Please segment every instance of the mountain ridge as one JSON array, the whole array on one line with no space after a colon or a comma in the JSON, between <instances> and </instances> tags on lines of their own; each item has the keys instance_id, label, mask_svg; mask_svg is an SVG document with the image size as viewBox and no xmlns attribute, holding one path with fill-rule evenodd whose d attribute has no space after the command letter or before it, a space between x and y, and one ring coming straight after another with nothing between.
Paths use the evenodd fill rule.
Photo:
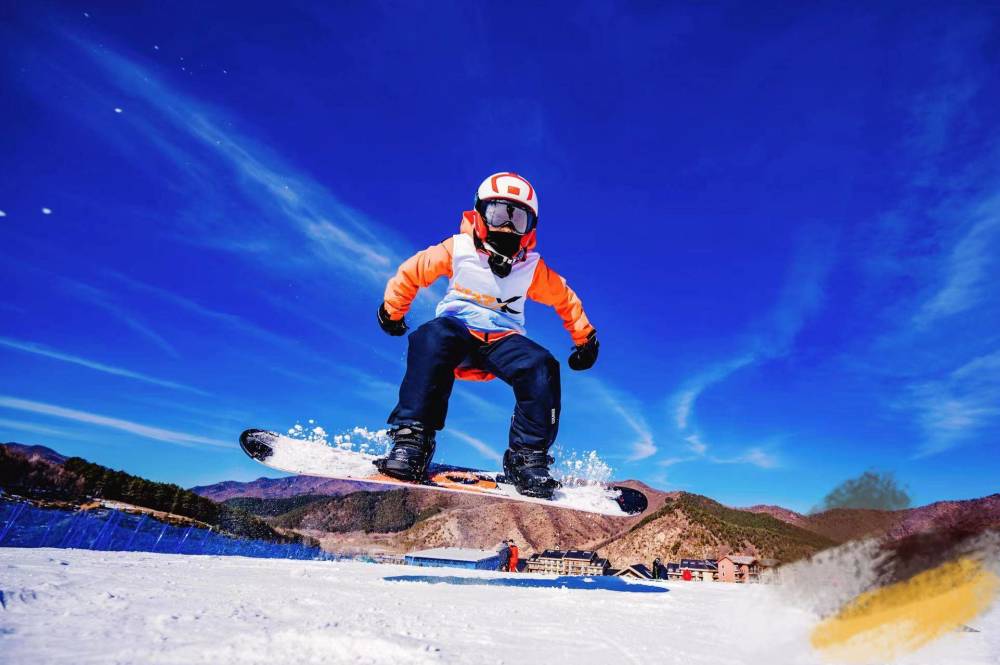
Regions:
<instances>
[{"instance_id":1,"label":"mountain ridge","mask_svg":"<svg viewBox=\"0 0 1000 665\"><path fill-rule=\"evenodd\" d=\"M273 478L262 476L252 481L234 481L228 480L206 485L192 487L188 490L219 503L235 497L268 498L285 498L305 494L339 496L362 490L374 491L386 487L376 484L359 481L323 478L310 476L292 476Z\"/></svg>"},{"instance_id":2,"label":"mountain ridge","mask_svg":"<svg viewBox=\"0 0 1000 665\"><path fill-rule=\"evenodd\" d=\"M775 505L761 504L744 508L730 508L708 497L686 492L659 490L635 479L617 483L643 491L650 501L646 513L631 517L613 517L489 497L443 493L415 487L388 488L368 483L301 476L278 478L261 477L249 482L227 481L191 488L192 492L208 500L249 511L282 532L293 531L319 540L328 550L403 552L430 547L451 546L490 548L506 538L514 538L525 552L553 548L598 550L616 563L687 558L715 558L731 553L747 553L788 562L850 540L874 535L898 543L937 530L969 535L1000 526L1000 493L972 500L942 501L900 511L837 509L806 515ZM7 444L22 456L60 465L67 459L49 447Z\"/></svg>"},{"instance_id":3,"label":"mountain ridge","mask_svg":"<svg viewBox=\"0 0 1000 665\"><path fill-rule=\"evenodd\" d=\"M25 456L30 459L40 459L57 464L62 464L69 458L48 447L41 445L35 445L23 444L15 442L6 442L2 444L9 450L15 451Z\"/></svg>"},{"instance_id":4,"label":"mountain ridge","mask_svg":"<svg viewBox=\"0 0 1000 665\"><path fill-rule=\"evenodd\" d=\"M757 505L742 509L751 512L769 514L776 518L825 536L840 543L872 535L885 535L894 540L939 528L956 528L981 529L1000 524L1000 492L978 498L955 500L940 500L925 505L893 511L858 508L837 508L810 514L802 514L774 505Z\"/></svg>"}]
</instances>

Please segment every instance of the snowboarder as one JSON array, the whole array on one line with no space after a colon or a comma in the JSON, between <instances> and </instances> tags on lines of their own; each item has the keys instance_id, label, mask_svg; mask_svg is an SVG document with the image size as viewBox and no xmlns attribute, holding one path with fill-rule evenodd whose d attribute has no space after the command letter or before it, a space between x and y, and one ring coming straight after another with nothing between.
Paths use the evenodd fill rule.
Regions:
<instances>
[{"instance_id":1,"label":"snowboarder","mask_svg":"<svg viewBox=\"0 0 1000 665\"><path fill-rule=\"evenodd\" d=\"M538 211L538 194L526 179L511 172L493 174L478 187L473 210L464 212L459 233L405 260L388 283L378 313L379 326L389 335L402 336L409 330L404 317L418 291L443 276L450 278L447 293L437 307L436 317L420 326L410 335L406 372L399 391L399 401L388 419L393 446L388 456L375 462L381 472L394 478L421 482L434 453L436 432L443 428L454 379L487 380L498 377L513 387L516 403L509 433L509 446L503 457L503 473L522 495L549 498L560 485L548 472L553 459L547 454L557 435L560 409L559 364L547 350L525 336L524 302L529 299L555 307L575 345L567 363L574 370L590 369L597 359L599 343L578 296L535 252Z\"/></svg>"},{"instance_id":2,"label":"snowboarder","mask_svg":"<svg viewBox=\"0 0 1000 665\"><path fill-rule=\"evenodd\" d=\"M519 550L512 538L509 542L510 552L510 558L508 567L510 572L518 572L519 554Z\"/></svg>"}]
</instances>

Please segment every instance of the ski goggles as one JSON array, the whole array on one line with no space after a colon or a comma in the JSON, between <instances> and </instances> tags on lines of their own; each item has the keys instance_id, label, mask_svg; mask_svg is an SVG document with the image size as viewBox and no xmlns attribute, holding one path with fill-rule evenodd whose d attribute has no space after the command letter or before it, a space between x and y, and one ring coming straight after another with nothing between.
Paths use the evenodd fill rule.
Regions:
<instances>
[{"instance_id":1,"label":"ski goggles","mask_svg":"<svg viewBox=\"0 0 1000 665\"><path fill-rule=\"evenodd\" d=\"M517 233L523 235L533 228L536 220L533 212L513 202L504 200L492 200L485 203L482 213L486 224L493 228L501 228L508 225Z\"/></svg>"}]
</instances>

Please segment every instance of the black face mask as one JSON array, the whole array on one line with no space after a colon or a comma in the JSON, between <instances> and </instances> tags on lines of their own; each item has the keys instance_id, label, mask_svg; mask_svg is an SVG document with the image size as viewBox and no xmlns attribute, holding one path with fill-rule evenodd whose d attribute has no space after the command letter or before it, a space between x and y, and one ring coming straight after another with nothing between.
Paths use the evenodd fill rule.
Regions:
<instances>
[{"instance_id":1,"label":"black face mask","mask_svg":"<svg viewBox=\"0 0 1000 665\"><path fill-rule=\"evenodd\" d=\"M520 243L523 236L514 233L504 232L497 232L490 230L487 234L486 242L497 254L490 252L488 262L492 272L501 278L509 275L513 266L513 262L509 260L516 256L520 251Z\"/></svg>"},{"instance_id":2,"label":"black face mask","mask_svg":"<svg viewBox=\"0 0 1000 665\"><path fill-rule=\"evenodd\" d=\"M514 233L506 232L499 232L488 230L486 241L496 251L508 258L514 258L520 249L520 244L523 236Z\"/></svg>"}]
</instances>

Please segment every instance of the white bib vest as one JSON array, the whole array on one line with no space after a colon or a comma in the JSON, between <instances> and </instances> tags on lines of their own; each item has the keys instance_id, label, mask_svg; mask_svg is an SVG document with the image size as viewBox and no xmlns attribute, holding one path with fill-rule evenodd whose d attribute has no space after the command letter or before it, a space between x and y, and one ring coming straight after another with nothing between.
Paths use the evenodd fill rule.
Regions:
<instances>
[{"instance_id":1,"label":"white bib vest","mask_svg":"<svg viewBox=\"0 0 1000 665\"><path fill-rule=\"evenodd\" d=\"M497 277L490 269L486 255L477 251L472 236L463 233L453 236L452 275L447 293L436 309L436 315L457 318L463 321L469 328L485 332L501 332L512 331L525 334L524 306L540 255L535 252L528 252L524 260L515 264L507 277Z\"/></svg>"}]
</instances>

